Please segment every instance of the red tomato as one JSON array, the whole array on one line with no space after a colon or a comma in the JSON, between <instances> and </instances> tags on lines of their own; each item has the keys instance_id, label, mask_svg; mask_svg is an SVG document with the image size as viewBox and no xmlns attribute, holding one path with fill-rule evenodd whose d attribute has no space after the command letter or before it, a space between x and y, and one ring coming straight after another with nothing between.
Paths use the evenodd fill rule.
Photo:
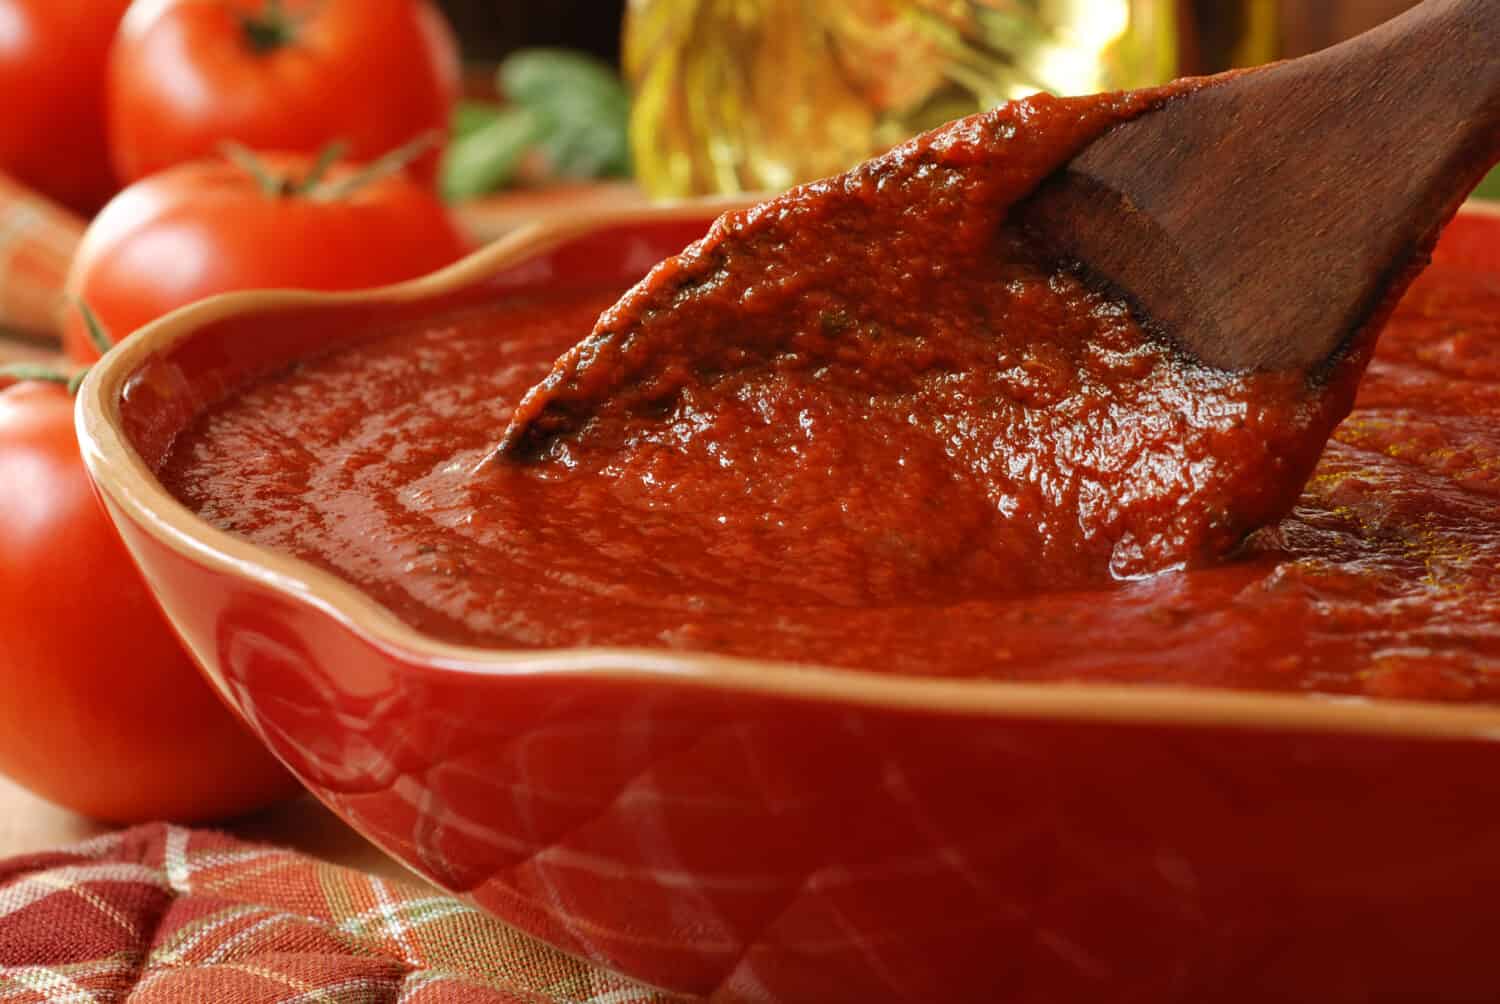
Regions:
<instances>
[{"instance_id":1,"label":"red tomato","mask_svg":"<svg viewBox=\"0 0 1500 1004\"><path fill-rule=\"evenodd\" d=\"M0 0L0 135L0 171L87 216L104 204L117 186L108 159L105 123L105 73L111 41L129 0Z\"/></svg>"},{"instance_id":2,"label":"red tomato","mask_svg":"<svg viewBox=\"0 0 1500 1004\"><path fill-rule=\"evenodd\" d=\"M74 300L89 304L108 332L118 339L179 306L215 293L256 288L293 288L334 291L377 286L425 274L460 258L471 246L444 205L428 188L400 174L380 177L343 198L319 198L303 194L267 195L249 169L224 161L203 161L178 166L130 186L105 208L87 230L70 270L67 287ZM99 357L78 309L67 311L63 344L71 357L86 362ZM312 158L290 155L263 157L263 168L280 178L302 179L312 167ZM356 169L340 165L330 169L324 185L336 185L352 176Z\"/></svg>"},{"instance_id":3,"label":"red tomato","mask_svg":"<svg viewBox=\"0 0 1500 1004\"><path fill-rule=\"evenodd\" d=\"M112 52L109 81L109 127L113 163L120 178L130 182L175 164L217 154L221 142L229 138L252 148L315 152L333 140L348 142L352 158L366 160L433 130L445 135L460 82L458 50L450 27L429 0L138 0L128 13ZM431 182L440 155L434 150L415 166L415 174Z\"/></svg>"},{"instance_id":4,"label":"red tomato","mask_svg":"<svg viewBox=\"0 0 1500 1004\"><path fill-rule=\"evenodd\" d=\"M169 628L90 487L74 433L72 397L58 384L22 383L0 392L0 652L0 770L41 796L86 815L115 822L167 819L191 821L226 817L258 808L296 792L296 783L223 704L199 674Z\"/></svg>"}]
</instances>

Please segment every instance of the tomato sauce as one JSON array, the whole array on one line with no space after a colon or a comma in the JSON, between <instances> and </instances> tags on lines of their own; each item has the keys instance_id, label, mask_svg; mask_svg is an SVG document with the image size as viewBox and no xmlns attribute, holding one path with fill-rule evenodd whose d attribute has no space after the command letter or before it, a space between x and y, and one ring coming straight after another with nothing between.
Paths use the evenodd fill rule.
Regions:
<instances>
[{"instance_id":1,"label":"tomato sauce","mask_svg":"<svg viewBox=\"0 0 1500 1004\"><path fill-rule=\"evenodd\" d=\"M1043 258L1007 222L1009 209L1099 132L1201 82L1187 81L1156 91L1061 100L1042 95L954 123L840 176L803 187L717 222L705 239L661 265L614 307L521 403L489 472L499 492L511 491L503 466L615 467L626 481L673 486L673 504L755 526L768 557L758 582L779 593L788 577L864 605L950 594L953 579L978 592L1023 591L1139 575L1212 561L1288 511L1327 434L1349 406L1349 390L1365 357L1354 352L1323 385L1310 386L1301 374L1228 374L1192 364L1141 329L1124 303L1097 294ZM794 560L822 546L843 555L825 567Z\"/></svg>"},{"instance_id":2,"label":"tomato sauce","mask_svg":"<svg viewBox=\"0 0 1500 1004\"><path fill-rule=\"evenodd\" d=\"M1061 102L992 112L966 136L926 137L871 169L794 194L729 222L632 291L561 287L382 335L245 388L202 416L177 442L161 473L172 493L210 522L343 575L416 627L443 640L511 649L609 645L712 652L910 674L1003 679L1138 682L1446 700L1500 700L1500 272L1454 262L1434 266L1414 285L1384 333L1353 412L1321 450L1366 360L1352 355L1322 387L1274 374L1232 375L1197 368L1133 322L1127 309L1042 263L1003 224L1003 209L1091 134L1131 108ZM986 155L1046 117L1062 131L1024 154L1006 193L974 190L933 163ZM951 208L905 221L894 242L868 253L879 269L906 262L901 283L842 275L850 248L874 246L853 206L933 205ZM724 256L745 253L766 281L735 284ZM511 453L480 468L521 406ZM939 239L971 243L968 255L921 255ZM748 311L753 333L722 334ZM679 321L717 348L692 347ZM984 224L973 211L1000 203Z\"/></svg>"}]
</instances>

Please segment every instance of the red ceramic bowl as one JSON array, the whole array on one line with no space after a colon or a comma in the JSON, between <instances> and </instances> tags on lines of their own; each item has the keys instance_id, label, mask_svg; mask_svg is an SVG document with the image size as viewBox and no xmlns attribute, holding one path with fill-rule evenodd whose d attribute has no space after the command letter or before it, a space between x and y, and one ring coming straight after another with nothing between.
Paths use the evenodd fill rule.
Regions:
<instances>
[{"instance_id":1,"label":"red ceramic bowl","mask_svg":"<svg viewBox=\"0 0 1500 1004\"><path fill-rule=\"evenodd\" d=\"M1496 999L1500 894L1500 709L1128 686L1040 685L914 678L662 652L594 649L510 652L458 648L418 635L344 581L205 525L172 499L152 475L174 433L227 388L294 358L335 331L350 335L467 300L506 296L555 276L634 277L702 231L719 207L686 206L521 234L429 279L365 295L248 294L215 299L157 323L109 355L82 388L79 425L85 456L106 505L172 621L222 695L320 799L413 870L565 950L656 986L724 1001L1319 1001ZM1500 214L1470 209L1453 233L1478 257L1500 249Z\"/></svg>"}]
</instances>

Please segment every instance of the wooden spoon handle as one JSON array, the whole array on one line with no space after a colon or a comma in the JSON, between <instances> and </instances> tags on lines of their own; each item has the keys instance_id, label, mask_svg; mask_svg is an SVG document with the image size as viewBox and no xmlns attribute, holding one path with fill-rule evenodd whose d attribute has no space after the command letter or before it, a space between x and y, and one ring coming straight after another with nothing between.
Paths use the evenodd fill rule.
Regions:
<instances>
[{"instance_id":1,"label":"wooden spoon handle","mask_svg":"<svg viewBox=\"0 0 1500 1004\"><path fill-rule=\"evenodd\" d=\"M1446 158L1432 157L1422 173L1440 185L1460 188L1467 177L1475 184L1500 156L1500 0L1430 0L1349 44L1355 47L1347 56L1337 47L1322 55L1326 58L1364 71L1352 75L1345 89L1356 102L1364 89L1378 96L1367 119L1390 130L1410 130L1413 141L1424 141L1416 153L1447 154ZM1449 201L1451 193L1442 190L1431 195L1439 204ZM1361 43L1371 51L1360 52Z\"/></svg>"},{"instance_id":2,"label":"wooden spoon handle","mask_svg":"<svg viewBox=\"0 0 1500 1004\"><path fill-rule=\"evenodd\" d=\"M1022 209L1024 222L1059 255L1085 264L1087 273L1131 296L1143 315L1203 362L1227 369L1303 369L1315 375L1363 332L1369 333L1426 260L1440 228L1500 154L1500 0L1429 0L1382 27L1318 54L1217 80L1105 134L1055 177Z\"/></svg>"},{"instance_id":3,"label":"wooden spoon handle","mask_svg":"<svg viewBox=\"0 0 1500 1004\"><path fill-rule=\"evenodd\" d=\"M1278 90L1288 97L1301 86L1331 88L1327 109L1312 122L1309 137L1325 149L1309 151L1303 162L1306 193L1299 211L1307 216L1299 239L1269 253L1266 262L1293 261L1340 278L1335 284L1357 293L1344 303L1307 299L1300 315L1276 327L1262 327L1263 337L1281 339L1286 363L1314 370L1353 338L1378 334L1370 322L1380 320L1428 260L1443 225L1500 156L1500 0L1430 0L1363 36L1287 67ZM1321 341L1310 336L1320 325L1327 334ZM1321 283L1303 286L1316 297ZM1340 233L1343 239L1329 243L1327 233ZM1355 281L1361 269L1366 282Z\"/></svg>"}]
</instances>

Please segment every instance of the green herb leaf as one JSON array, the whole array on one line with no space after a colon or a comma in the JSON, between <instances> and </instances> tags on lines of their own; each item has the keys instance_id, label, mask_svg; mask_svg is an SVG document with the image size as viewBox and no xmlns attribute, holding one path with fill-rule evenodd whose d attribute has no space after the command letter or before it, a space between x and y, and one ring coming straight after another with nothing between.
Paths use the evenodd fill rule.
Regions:
<instances>
[{"instance_id":1,"label":"green herb leaf","mask_svg":"<svg viewBox=\"0 0 1500 1004\"><path fill-rule=\"evenodd\" d=\"M563 177L582 178L629 174L630 166L628 134L629 96L615 72L605 64L581 53L555 49L531 49L515 53L501 65L498 81L504 96L542 116L547 122L546 134L538 144L554 171Z\"/></svg>"},{"instance_id":2,"label":"green herb leaf","mask_svg":"<svg viewBox=\"0 0 1500 1004\"><path fill-rule=\"evenodd\" d=\"M502 107L494 102L465 100L457 104L452 117L451 130L454 138L461 138L479 130L493 122L502 112Z\"/></svg>"},{"instance_id":3,"label":"green herb leaf","mask_svg":"<svg viewBox=\"0 0 1500 1004\"><path fill-rule=\"evenodd\" d=\"M614 70L606 64L586 54L572 50L555 48L533 48L520 50L509 56L499 68L498 81L502 95L510 101L533 107L545 105L566 99L572 94L585 92L592 96L617 100L622 104L629 103L624 88Z\"/></svg>"},{"instance_id":4,"label":"green herb leaf","mask_svg":"<svg viewBox=\"0 0 1500 1004\"><path fill-rule=\"evenodd\" d=\"M1473 194L1478 197L1500 200L1500 169L1495 169L1479 185Z\"/></svg>"},{"instance_id":5,"label":"green herb leaf","mask_svg":"<svg viewBox=\"0 0 1500 1004\"><path fill-rule=\"evenodd\" d=\"M541 118L526 108L512 107L501 110L487 125L451 141L445 155L440 178L442 194L450 200L457 201L478 196L508 184L525 154L543 135L545 126Z\"/></svg>"},{"instance_id":6,"label":"green herb leaf","mask_svg":"<svg viewBox=\"0 0 1500 1004\"><path fill-rule=\"evenodd\" d=\"M585 54L561 49L528 49L513 54L499 67L497 84L508 104L502 107L472 101L461 104L453 117L453 139L442 170L442 191L453 200L475 197L510 183L528 150L538 150L555 176L577 179L626 175L631 171L628 136L629 96L613 68Z\"/></svg>"}]
</instances>

